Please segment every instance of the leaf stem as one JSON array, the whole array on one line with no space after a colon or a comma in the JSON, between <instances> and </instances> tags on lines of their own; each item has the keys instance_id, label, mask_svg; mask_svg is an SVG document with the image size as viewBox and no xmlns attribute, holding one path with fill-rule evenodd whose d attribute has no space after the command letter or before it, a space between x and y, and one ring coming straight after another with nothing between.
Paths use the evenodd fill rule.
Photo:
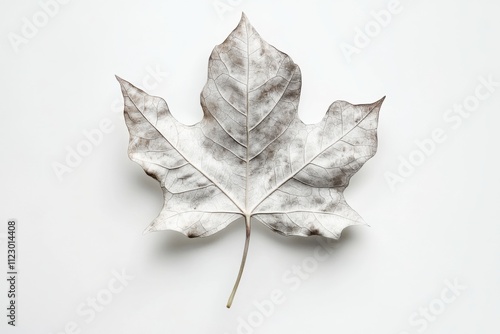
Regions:
<instances>
[{"instance_id":1,"label":"leaf stem","mask_svg":"<svg viewBox=\"0 0 500 334\"><path fill-rule=\"evenodd\" d=\"M251 228L250 222L251 218L250 215L245 215L245 219L246 235L245 244L242 259L238 275L234 286L231 294L229 298L226 306L229 308L231 307L233 300L240 282L244 268L247 256L250 238Z\"/></svg>"}]
</instances>

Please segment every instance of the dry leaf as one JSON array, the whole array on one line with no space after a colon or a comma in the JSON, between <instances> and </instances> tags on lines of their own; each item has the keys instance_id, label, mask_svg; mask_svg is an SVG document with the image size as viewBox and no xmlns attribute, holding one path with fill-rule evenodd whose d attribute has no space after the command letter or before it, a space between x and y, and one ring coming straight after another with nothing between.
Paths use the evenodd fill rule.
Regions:
<instances>
[{"instance_id":1,"label":"dry leaf","mask_svg":"<svg viewBox=\"0 0 500 334\"><path fill-rule=\"evenodd\" d=\"M208 80L201 94L201 103L205 117L197 124L188 127L173 118L164 100L148 94L119 78L125 102L125 119L130 132L129 157L142 166L147 174L159 181L164 194L164 208L146 231L171 230L179 231L189 237L204 237L216 233L240 217L245 219L247 235L242 262L236 283L228 303L229 308L240 280L247 253L252 217L280 234L301 236L318 235L337 239L344 227L364 223L360 216L346 203L343 193L351 177L376 152L378 115L383 99L372 104L354 105L344 101L336 101L331 105L322 121L317 124L306 125L297 116L301 85L301 72L292 59L263 40L243 15L239 24L223 43L215 47L209 59Z\"/></svg>"}]
</instances>

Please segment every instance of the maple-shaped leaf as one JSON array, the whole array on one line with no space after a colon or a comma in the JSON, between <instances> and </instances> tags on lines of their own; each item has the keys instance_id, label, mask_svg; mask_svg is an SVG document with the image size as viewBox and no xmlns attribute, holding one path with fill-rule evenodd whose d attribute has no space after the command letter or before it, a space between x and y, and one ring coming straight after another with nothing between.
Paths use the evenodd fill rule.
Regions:
<instances>
[{"instance_id":1,"label":"maple-shaped leaf","mask_svg":"<svg viewBox=\"0 0 500 334\"><path fill-rule=\"evenodd\" d=\"M142 166L145 172L160 183L164 196L164 209L145 231L174 230L191 237L204 237L216 233L241 217L245 219L247 235L242 262L235 286L228 303L229 308L240 280L247 253L252 217L280 234L301 236L318 235L337 239L345 227L364 223L362 219L345 201L343 193L351 177L376 152L378 115L383 99L372 104L353 105L342 100L332 103L321 123L306 125L298 117L297 109L299 102L301 83L300 69L287 54L281 52L263 40L243 14L239 24L223 43L215 47L209 59L208 80L200 96L204 115L200 122L189 127L174 119L164 99L150 95L119 78L125 102L125 118L130 134L129 157Z\"/></svg>"}]
</instances>

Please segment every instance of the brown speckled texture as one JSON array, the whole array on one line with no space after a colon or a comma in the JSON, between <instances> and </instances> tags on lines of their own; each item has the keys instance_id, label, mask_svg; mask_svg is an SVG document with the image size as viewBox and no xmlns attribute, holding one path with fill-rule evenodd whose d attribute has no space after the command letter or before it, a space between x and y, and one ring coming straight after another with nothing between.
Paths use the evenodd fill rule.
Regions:
<instances>
[{"instance_id":1,"label":"brown speckled texture","mask_svg":"<svg viewBox=\"0 0 500 334\"><path fill-rule=\"evenodd\" d=\"M129 156L143 167L147 174L159 181L164 193L164 208L146 231L176 230L190 237L203 237L217 232L241 216L251 216L280 234L301 236L318 235L338 239L343 228L356 224L363 224L363 220L345 201L343 191L349 185L349 180L376 151L378 115L383 99L372 104L354 105L340 100L332 104L321 122L311 125L304 124L297 115L301 85L300 69L289 56L281 52L263 40L243 15L239 24L223 43L215 47L209 59L208 80L201 94L201 103L204 113L203 121L192 126L183 125L173 118L164 100L147 94L124 80L120 79L125 102L125 118L130 133Z\"/></svg>"}]
</instances>

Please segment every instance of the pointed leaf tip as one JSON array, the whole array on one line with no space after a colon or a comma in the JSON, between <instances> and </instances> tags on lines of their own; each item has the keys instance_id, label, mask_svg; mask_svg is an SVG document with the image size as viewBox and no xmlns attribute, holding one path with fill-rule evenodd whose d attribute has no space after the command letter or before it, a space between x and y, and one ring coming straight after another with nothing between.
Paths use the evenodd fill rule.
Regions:
<instances>
[{"instance_id":1,"label":"pointed leaf tip","mask_svg":"<svg viewBox=\"0 0 500 334\"><path fill-rule=\"evenodd\" d=\"M239 26L244 26L246 29L249 26L253 28L253 27L250 22L248 18L244 12L243 11L238 25Z\"/></svg>"},{"instance_id":2,"label":"pointed leaf tip","mask_svg":"<svg viewBox=\"0 0 500 334\"><path fill-rule=\"evenodd\" d=\"M387 96L384 96L377 101L373 103L374 106L380 108L384 101L386 97Z\"/></svg>"},{"instance_id":3,"label":"pointed leaf tip","mask_svg":"<svg viewBox=\"0 0 500 334\"><path fill-rule=\"evenodd\" d=\"M122 92L124 92L132 88L139 89L126 80L119 77L115 75L116 78L120 84L121 88L122 88Z\"/></svg>"},{"instance_id":4,"label":"pointed leaf tip","mask_svg":"<svg viewBox=\"0 0 500 334\"><path fill-rule=\"evenodd\" d=\"M127 82L127 81L116 75L115 76L115 77L120 84L121 87L123 87L127 84L129 84L129 85L131 84Z\"/></svg>"},{"instance_id":5,"label":"pointed leaf tip","mask_svg":"<svg viewBox=\"0 0 500 334\"><path fill-rule=\"evenodd\" d=\"M142 234L145 235L150 233L154 231L154 229L152 225L149 225L143 232Z\"/></svg>"}]
</instances>

